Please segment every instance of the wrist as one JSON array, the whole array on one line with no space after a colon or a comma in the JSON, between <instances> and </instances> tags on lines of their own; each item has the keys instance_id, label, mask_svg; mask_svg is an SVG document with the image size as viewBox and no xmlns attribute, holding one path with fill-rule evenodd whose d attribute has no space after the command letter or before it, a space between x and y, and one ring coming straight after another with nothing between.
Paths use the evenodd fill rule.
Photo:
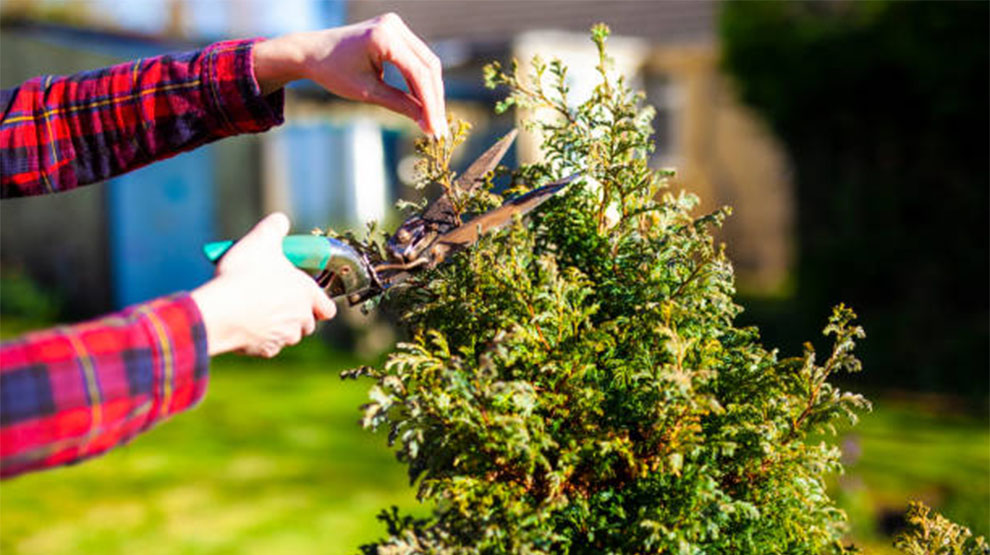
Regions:
<instances>
[{"instance_id":1,"label":"wrist","mask_svg":"<svg viewBox=\"0 0 990 555\"><path fill-rule=\"evenodd\" d=\"M295 35L286 35L277 38L265 40L255 44L252 49L252 62L255 79L263 95L268 95L282 88L287 84L304 76L305 55L297 40Z\"/></svg>"},{"instance_id":2,"label":"wrist","mask_svg":"<svg viewBox=\"0 0 990 555\"><path fill-rule=\"evenodd\" d=\"M229 318L230 310L223 298L224 286L216 278L204 284L191 292L190 296L200 312L206 332L208 355L213 356L243 348L245 343L236 322Z\"/></svg>"}]
</instances>

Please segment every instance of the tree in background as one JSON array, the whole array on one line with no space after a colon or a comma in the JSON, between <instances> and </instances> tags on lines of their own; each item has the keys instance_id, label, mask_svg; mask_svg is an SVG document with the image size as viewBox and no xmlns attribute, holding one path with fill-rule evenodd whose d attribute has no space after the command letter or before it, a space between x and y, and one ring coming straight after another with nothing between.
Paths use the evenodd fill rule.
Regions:
<instances>
[{"instance_id":1,"label":"tree in background","mask_svg":"<svg viewBox=\"0 0 990 555\"><path fill-rule=\"evenodd\" d=\"M841 298L857 307L872 332L861 356L872 371L864 377L884 386L955 391L985 395L990 387L987 356L990 346L988 299L988 140L988 26L990 2L726 2L721 19L725 66L736 80L742 99L762 113L787 147L795 170L799 250L795 294L781 314L756 316L771 339L790 346L813 325L811 318Z\"/></svg>"}]
</instances>

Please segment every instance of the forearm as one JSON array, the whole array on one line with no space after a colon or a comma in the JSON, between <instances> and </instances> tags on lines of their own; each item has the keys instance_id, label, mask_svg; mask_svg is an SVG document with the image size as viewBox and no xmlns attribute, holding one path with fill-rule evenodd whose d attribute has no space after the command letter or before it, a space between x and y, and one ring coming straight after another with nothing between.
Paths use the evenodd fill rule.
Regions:
<instances>
[{"instance_id":1,"label":"forearm","mask_svg":"<svg viewBox=\"0 0 990 555\"><path fill-rule=\"evenodd\" d=\"M150 58L66 77L44 76L0 92L0 197L25 196L63 191L105 179L229 135L262 131L282 122L283 85L305 77L343 98L374 103L413 119L427 133L440 137L447 133L440 60L392 13L344 27L287 35L256 44L252 41L221 42L196 52ZM382 81L383 63L392 62L405 78L408 91L395 88Z\"/></svg>"},{"instance_id":2,"label":"forearm","mask_svg":"<svg viewBox=\"0 0 990 555\"><path fill-rule=\"evenodd\" d=\"M89 322L32 333L0 345L0 476L7 477L31 470L71 463L103 452L126 441L174 413L188 409L201 399L207 386L209 362L204 328L198 309L189 296L184 294L153 301Z\"/></svg>"},{"instance_id":3,"label":"forearm","mask_svg":"<svg viewBox=\"0 0 990 555\"><path fill-rule=\"evenodd\" d=\"M252 40L217 43L199 51L156 57L66 77L37 77L14 89L3 91L0 101L4 120L0 123L0 166L3 170L0 192L5 197L62 191L93 182L97 182L232 134L263 131L282 122L282 94L265 95L255 80L252 68Z\"/></svg>"}]
</instances>

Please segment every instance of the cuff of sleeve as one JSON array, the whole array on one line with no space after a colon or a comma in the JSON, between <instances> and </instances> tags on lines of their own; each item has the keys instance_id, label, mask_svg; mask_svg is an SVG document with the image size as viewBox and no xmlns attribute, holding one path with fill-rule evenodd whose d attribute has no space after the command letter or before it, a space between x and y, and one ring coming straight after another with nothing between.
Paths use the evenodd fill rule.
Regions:
<instances>
[{"instance_id":1,"label":"cuff of sleeve","mask_svg":"<svg viewBox=\"0 0 990 555\"><path fill-rule=\"evenodd\" d=\"M203 398L207 387L209 362L206 331L199 309L188 293L180 293L146 303L140 310L147 328L154 339L153 343L157 362L154 397L158 409L152 411L151 420L158 420L193 407Z\"/></svg>"},{"instance_id":2,"label":"cuff of sleeve","mask_svg":"<svg viewBox=\"0 0 990 555\"><path fill-rule=\"evenodd\" d=\"M211 45L203 51L202 80L205 95L217 116L225 134L253 133L265 131L284 122L284 90L279 90L266 96L262 95L254 73L252 50L254 44L262 39L249 39L219 42Z\"/></svg>"}]
</instances>

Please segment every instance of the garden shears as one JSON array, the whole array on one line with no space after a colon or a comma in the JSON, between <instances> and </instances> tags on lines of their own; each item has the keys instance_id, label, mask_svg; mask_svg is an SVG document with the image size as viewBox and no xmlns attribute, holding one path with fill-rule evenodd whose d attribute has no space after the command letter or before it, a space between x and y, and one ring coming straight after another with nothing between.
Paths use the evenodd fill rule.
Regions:
<instances>
[{"instance_id":1,"label":"garden shears","mask_svg":"<svg viewBox=\"0 0 990 555\"><path fill-rule=\"evenodd\" d=\"M321 235L290 235L284 238L282 246L285 256L298 268L308 273L333 297L345 297L352 306L381 294L420 271L436 268L452 254L475 244L484 233L502 228L511 223L515 215L524 216L563 189L576 178L576 174L506 201L500 206L462 223L449 196L444 194L430 202L422 212L405 220L387 240L384 257L373 253L363 253L343 241ZM455 181L453 186L464 192L473 192L486 183L485 177L494 171L516 137L517 131L513 130L476 159ZM215 264L235 242L229 241L207 243L203 249L208 259Z\"/></svg>"}]
</instances>

